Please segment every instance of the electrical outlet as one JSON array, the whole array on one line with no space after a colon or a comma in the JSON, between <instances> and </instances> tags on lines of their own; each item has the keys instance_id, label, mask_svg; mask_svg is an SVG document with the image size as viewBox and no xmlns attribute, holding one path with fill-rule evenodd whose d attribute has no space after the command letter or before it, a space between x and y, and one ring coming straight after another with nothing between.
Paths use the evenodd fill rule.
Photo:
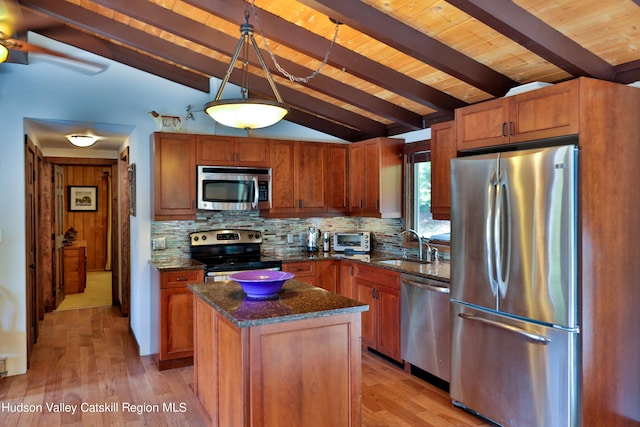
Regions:
<instances>
[{"instance_id":1,"label":"electrical outlet","mask_svg":"<svg viewBox=\"0 0 640 427\"><path fill-rule=\"evenodd\" d=\"M294 242L294 238L292 233L288 233L287 236L286 243L289 244L293 244Z\"/></svg>"},{"instance_id":2,"label":"electrical outlet","mask_svg":"<svg viewBox=\"0 0 640 427\"><path fill-rule=\"evenodd\" d=\"M152 239L152 250L165 250L166 248L166 238L163 237L161 238Z\"/></svg>"}]
</instances>

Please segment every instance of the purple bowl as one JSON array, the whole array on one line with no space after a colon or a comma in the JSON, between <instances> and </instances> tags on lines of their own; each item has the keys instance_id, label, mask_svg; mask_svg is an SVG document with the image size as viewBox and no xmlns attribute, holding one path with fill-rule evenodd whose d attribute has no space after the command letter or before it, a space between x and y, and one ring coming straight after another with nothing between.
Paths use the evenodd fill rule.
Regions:
<instances>
[{"instance_id":1,"label":"purple bowl","mask_svg":"<svg viewBox=\"0 0 640 427\"><path fill-rule=\"evenodd\" d=\"M235 273L229 276L230 279L238 282L248 297L256 299L262 299L270 297L278 293L286 281L294 277L294 273L280 271L268 270L249 270Z\"/></svg>"}]
</instances>

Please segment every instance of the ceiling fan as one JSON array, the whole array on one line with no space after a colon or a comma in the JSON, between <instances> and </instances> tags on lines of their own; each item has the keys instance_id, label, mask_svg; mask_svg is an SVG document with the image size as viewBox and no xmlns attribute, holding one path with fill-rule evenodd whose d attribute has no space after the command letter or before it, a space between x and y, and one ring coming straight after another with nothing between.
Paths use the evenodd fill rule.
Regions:
<instances>
[{"instance_id":1,"label":"ceiling fan","mask_svg":"<svg viewBox=\"0 0 640 427\"><path fill-rule=\"evenodd\" d=\"M0 63L6 61L10 51L15 51L46 55L68 63L75 68L80 68L85 72L91 74L96 74L107 69L106 65L82 59L60 52L17 39L12 37L17 31L20 25L23 24L21 11L19 6L15 0L0 0ZM27 29L25 25L21 25L26 28L19 29Z\"/></svg>"}]
</instances>

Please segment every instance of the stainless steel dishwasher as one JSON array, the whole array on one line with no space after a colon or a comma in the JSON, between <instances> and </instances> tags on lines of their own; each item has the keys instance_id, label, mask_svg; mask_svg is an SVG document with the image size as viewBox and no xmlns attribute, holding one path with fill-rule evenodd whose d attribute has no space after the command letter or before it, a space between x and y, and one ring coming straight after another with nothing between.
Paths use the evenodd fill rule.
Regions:
<instances>
[{"instance_id":1,"label":"stainless steel dishwasher","mask_svg":"<svg viewBox=\"0 0 640 427\"><path fill-rule=\"evenodd\" d=\"M401 356L407 362L447 382L450 382L450 317L449 285L448 283L412 275L404 274L401 277Z\"/></svg>"}]
</instances>

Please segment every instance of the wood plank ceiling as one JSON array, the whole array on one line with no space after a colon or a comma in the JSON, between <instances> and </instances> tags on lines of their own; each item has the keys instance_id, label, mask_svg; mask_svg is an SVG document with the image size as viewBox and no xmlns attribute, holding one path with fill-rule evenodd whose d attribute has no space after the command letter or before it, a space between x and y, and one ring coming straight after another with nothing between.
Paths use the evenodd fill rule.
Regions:
<instances>
[{"instance_id":1,"label":"wood plank ceiling","mask_svg":"<svg viewBox=\"0 0 640 427\"><path fill-rule=\"evenodd\" d=\"M456 108L504 95L513 86L538 81L554 83L583 75L625 84L640 80L640 0L360 0L254 0L258 19L251 12L249 21L256 26L256 38L280 92L291 111L286 120L351 141L420 129L451 118ZM22 28L208 93L210 77L223 78L239 37L239 27L252 3L239 0L20 0L23 14L39 24ZM309 76L321 63L333 37L335 25L329 18L342 22L327 64L319 75L305 83L292 82L278 71L261 38L263 33L279 64L294 76ZM250 58L249 91L255 96L274 98L254 56ZM229 81L240 85L241 73L236 69Z\"/></svg>"}]
</instances>

